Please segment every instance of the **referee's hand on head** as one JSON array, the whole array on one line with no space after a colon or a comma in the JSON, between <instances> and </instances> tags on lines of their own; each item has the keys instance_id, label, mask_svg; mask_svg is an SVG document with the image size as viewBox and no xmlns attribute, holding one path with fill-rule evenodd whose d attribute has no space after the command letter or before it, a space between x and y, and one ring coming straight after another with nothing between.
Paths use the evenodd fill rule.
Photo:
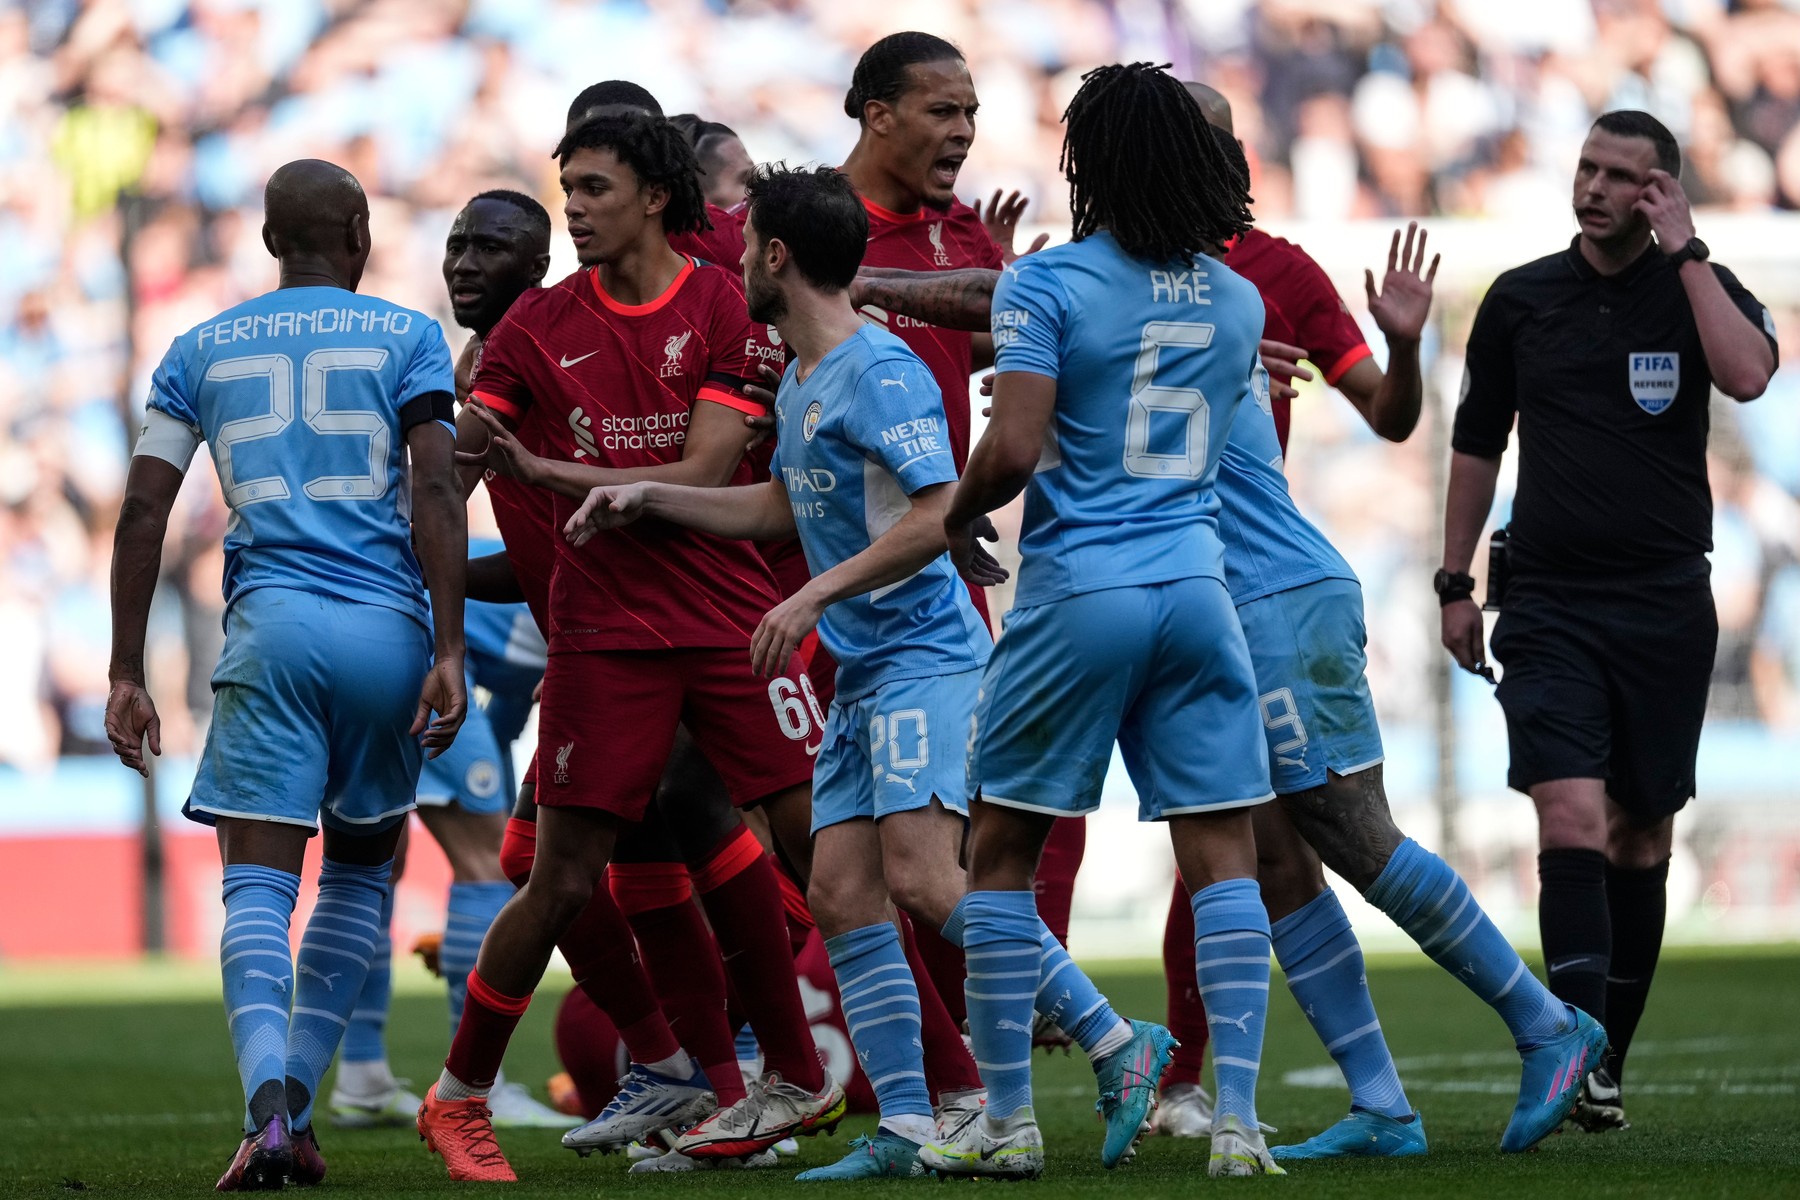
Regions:
<instances>
[{"instance_id":1,"label":"referee's hand on head","mask_svg":"<svg viewBox=\"0 0 1800 1200\"><path fill-rule=\"evenodd\" d=\"M1441 609L1441 641L1463 669L1493 682L1494 677L1486 656L1485 633L1481 608L1471 597L1445 603Z\"/></svg>"}]
</instances>

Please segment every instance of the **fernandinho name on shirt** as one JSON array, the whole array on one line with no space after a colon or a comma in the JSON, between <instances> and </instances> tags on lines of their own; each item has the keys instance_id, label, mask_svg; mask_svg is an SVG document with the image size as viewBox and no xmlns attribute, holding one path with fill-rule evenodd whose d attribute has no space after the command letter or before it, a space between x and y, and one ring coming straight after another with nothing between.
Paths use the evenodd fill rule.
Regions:
<instances>
[{"instance_id":1,"label":"fernandinho name on shirt","mask_svg":"<svg viewBox=\"0 0 1800 1200\"><path fill-rule=\"evenodd\" d=\"M196 346L218 345L267 337L380 332L403 336L410 331L414 314L402 309L377 310L346 307L321 307L310 311L295 311L241 316L198 327L195 332Z\"/></svg>"}]
</instances>

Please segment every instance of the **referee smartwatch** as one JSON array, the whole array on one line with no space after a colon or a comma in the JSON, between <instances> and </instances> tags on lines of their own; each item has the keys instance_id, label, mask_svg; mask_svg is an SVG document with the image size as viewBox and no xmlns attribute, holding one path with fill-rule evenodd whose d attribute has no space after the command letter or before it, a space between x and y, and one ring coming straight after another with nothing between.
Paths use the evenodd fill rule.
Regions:
<instances>
[{"instance_id":1,"label":"referee smartwatch","mask_svg":"<svg viewBox=\"0 0 1800 1200\"><path fill-rule=\"evenodd\" d=\"M1439 598L1441 607L1445 607L1453 603L1472 598L1475 581L1472 575L1462 572L1452 572L1446 569L1439 569L1434 576L1433 587Z\"/></svg>"},{"instance_id":2,"label":"referee smartwatch","mask_svg":"<svg viewBox=\"0 0 1800 1200\"><path fill-rule=\"evenodd\" d=\"M1666 256L1671 266L1678 269L1690 261L1708 261L1711 252L1706 244L1697 237L1691 237L1686 243Z\"/></svg>"}]
</instances>

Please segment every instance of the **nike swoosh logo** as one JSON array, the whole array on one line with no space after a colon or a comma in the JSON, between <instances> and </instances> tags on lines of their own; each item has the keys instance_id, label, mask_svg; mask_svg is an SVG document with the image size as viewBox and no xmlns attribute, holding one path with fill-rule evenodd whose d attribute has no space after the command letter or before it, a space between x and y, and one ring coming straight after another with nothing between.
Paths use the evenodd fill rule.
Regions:
<instances>
[{"instance_id":1,"label":"nike swoosh logo","mask_svg":"<svg viewBox=\"0 0 1800 1200\"><path fill-rule=\"evenodd\" d=\"M805 752L808 757L816 757L822 747L822 743L814 745L808 745L804 747Z\"/></svg>"},{"instance_id":2,"label":"nike swoosh logo","mask_svg":"<svg viewBox=\"0 0 1800 1200\"><path fill-rule=\"evenodd\" d=\"M577 364L598 353L598 351L593 351L578 357L572 358L564 357L560 359L560 366L565 369Z\"/></svg>"}]
</instances>

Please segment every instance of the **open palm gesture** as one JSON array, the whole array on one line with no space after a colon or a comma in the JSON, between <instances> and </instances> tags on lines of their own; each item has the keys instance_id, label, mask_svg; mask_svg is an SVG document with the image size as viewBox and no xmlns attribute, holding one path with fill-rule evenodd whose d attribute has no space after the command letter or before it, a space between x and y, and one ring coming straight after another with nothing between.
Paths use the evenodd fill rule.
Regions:
<instances>
[{"instance_id":1,"label":"open palm gesture","mask_svg":"<svg viewBox=\"0 0 1800 1200\"><path fill-rule=\"evenodd\" d=\"M1408 222L1403 249L1400 230L1395 231L1388 255L1386 273L1378 294L1372 270L1364 273L1369 312L1384 335L1391 340L1417 341L1422 333L1432 299L1432 285L1441 255L1433 255L1429 268L1422 274L1426 244L1426 233L1418 228L1417 222Z\"/></svg>"}]
</instances>

